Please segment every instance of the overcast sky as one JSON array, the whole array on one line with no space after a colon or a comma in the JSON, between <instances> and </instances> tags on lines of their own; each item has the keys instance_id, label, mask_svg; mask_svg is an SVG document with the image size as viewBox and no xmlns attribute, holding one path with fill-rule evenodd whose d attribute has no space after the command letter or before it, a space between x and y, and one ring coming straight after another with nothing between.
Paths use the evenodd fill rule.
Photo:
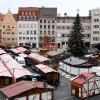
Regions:
<instances>
[{"instance_id":1,"label":"overcast sky","mask_svg":"<svg viewBox=\"0 0 100 100\"><path fill-rule=\"evenodd\" d=\"M5 13L8 11L9 8L13 13L17 13L18 9L18 7L42 7L40 6L49 7L57 7L58 9L58 13L61 13L63 15L64 12L68 12L66 13L70 16L76 16L77 10L78 9L80 9L80 11L79 11L81 16L86 16L88 15L88 11L95 8L100 8L100 0L0 0L0 12Z\"/></svg>"}]
</instances>

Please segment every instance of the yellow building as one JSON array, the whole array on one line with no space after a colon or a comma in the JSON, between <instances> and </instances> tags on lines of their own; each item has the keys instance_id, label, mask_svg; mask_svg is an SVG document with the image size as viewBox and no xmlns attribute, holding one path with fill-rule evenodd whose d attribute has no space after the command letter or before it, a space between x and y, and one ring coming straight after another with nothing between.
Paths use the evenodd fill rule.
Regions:
<instances>
[{"instance_id":1,"label":"yellow building","mask_svg":"<svg viewBox=\"0 0 100 100\"><path fill-rule=\"evenodd\" d=\"M10 10L9 9L7 13L3 19L2 23L2 27L1 32L2 30L1 35L2 39L2 43L6 45L5 46L9 47L10 46L17 46L18 42L18 31L17 22Z\"/></svg>"}]
</instances>

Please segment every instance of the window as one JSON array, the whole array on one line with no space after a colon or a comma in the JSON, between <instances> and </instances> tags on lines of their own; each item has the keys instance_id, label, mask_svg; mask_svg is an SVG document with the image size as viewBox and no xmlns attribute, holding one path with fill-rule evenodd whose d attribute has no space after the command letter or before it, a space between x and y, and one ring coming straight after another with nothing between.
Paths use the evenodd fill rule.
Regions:
<instances>
[{"instance_id":1,"label":"window","mask_svg":"<svg viewBox=\"0 0 100 100\"><path fill-rule=\"evenodd\" d=\"M12 38L12 41L14 41L14 38Z\"/></svg>"},{"instance_id":2,"label":"window","mask_svg":"<svg viewBox=\"0 0 100 100\"><path fill-rule=\"evenodd\" d=\"M61 26L57 26L57 29L61 29Z\"/></svg>"},{"instance_id":3,"label":"window","mask_svg":"<svg viewBox=\"0 0 100 100\"><path fill-rule=\"evenodd\" d=\"M70 34L66 34L66 37L70 37Z\"/></svg>"},{"instance_id":4,"label":"window","mask_svg":"<svg viewBox=\"0 0 100 100\"><path fill-rule=\"evenodd\" d=\"M34 37L34 40L36 40L36 37Z\"/></svg>"},{"instance_id":5,"label":"window","mask_svg":"<svg viewBox=\"0 0 100 100\"><path fill-rule=\"evenodd\" d=\"M22 37L19 37L19 40L22 40Z\"/></svg>"},{"instance_id":6,"label":"window","mask_svg":"<svg viewBox=\"0 0 100 100\"><path fill-rule=\"evenodd\" d=\"M22 16L19 16L19 20L22 20Z\"/></svg>"},{"instance_id":7,"label":"window","mask_svg":"<svg viewBox=\"0 0 100 100\"><path fill-rule=\"evenodd\" d=\"M50 23L50 20L48 20L48 23Z\"/></svg>"},{"instance_id":8,"label":"window","mask_svg":"<svg viewBox=\"0 0 100 100\"><path fill-rule=\"evenodd\" d=\"M93 31L93 34L99 34L99 31Z\"/></svg>"},{"instance_id":9,"label":"window","mask_svg":"<svg viewBox=\"0 0 100 100\"><path fill-rule=\"evenodd\" d=\"M20 35L23 33L19 32Z\"/></svg>"},{"instance_id":10,"label":"window","mask_svg":"<svg viewBox=\"0 0 100 100\"><path fill-rule=\"evenodd\" d=\"M11 27L14 28L14 26Z\"/></svg>"},{"instance_id":11,"label":"window","mask_svg":"<svg viewBox=\"0 0 100 100\"><path fill-rule=\"evenodd\" d=\"M48 29L50 29L50 25L48 25Z\"/></svg>"},{"instance_id":12,"label":"window","mask_svg":"<svg viewBox=\"0 0 100 100\"><path fill-rule=\"evenodd\" d=\"M34 30L34 34L36 34L36 30Z\"/></svg>"},{"instance_id":13,"label":"window","mask_svg":"<svg viewBox=\"0 0 100 100\"><path fill-rule=\"evenodd\" d=\"M27 37L27 40L29 40L29 37Z\"/></svg>"},{"instance_id":14,"label":"window","mask_svg":"<svg viewBox=\"0 0 100 100\"><path fill-rule=\"evenodd\" d=\"M94 28L99 28L99 25L93 25Z\"/></svg>"},{"instance_id":15,"label":"window","mask_svg":"<svg viewBox=\"0 0 100 100\"><path fill-rule=\"evenodd\" d=\"M27 20L29 20L29 16L27 16Z\"/></svg>"},{"instance_id":16,"label":"window","mask_svg":"<svg viewBox=\"0 0 100 100\"><path fill-rule=\"evenodd\" d=\"M23 40L25 40L25 37L23 37Z\"/></svg>"},{"instance_id":17,"label":"window","mask_svg":"<svg viewBox=\"0 0 100 100\"><path fill-rule=\"evenodd\" d=\"M30 34L33 34L33 30L32 31L31 29Z\"/></svg>"},{"instance_id":18,"label":"window","mask_svg":"<svg viewBox=\"0 0 100 100\"><path fill-rule=\"evenodd\" d=\"M42 19L40 19L40 23L42 23Z\"/></svg>"},{"instance_id":19,"label":"window","mask_svg":"<svg viewBox=\"0 0 100 100\"><path fill-rule=\"evenodd\" d=\"M62 37L65 37L65 34L62 34Z\"/></svg>"},{"instance_id":20,"label":"window","mask_svg":"<svg viewBox=\"0 0 100 100\"><path fill-rule=\"evenodd\" d=\"M52 31L52 35L54 35L54 31Z\"/></svg>"},{"instance_id":21,"label":"window","mask_svg":"<svg viewBox=\"0 0 100 100\"><path fill-rule=\"evenodd\" d=\"M94 22L99 22L99 19L94 19Z\"/></svg>"},{"instance_id":22,"label":"window","mask_svg":"<svg viewBox=\"0 0 100 100\"><path fill-rule=\"evenodd\" d=\"M3 38L3 41L6 41L6 38Z\"/></svg>"},{"instance_id":23,"label":"window","mask_svg":"<svg viewBox=\"0 0 100 100\"><path fill-rule=\"evenodd\" d=\"M7 32L7 34L10 34L10 32Z\"/></svg>"},{"instance_id":24,"label":"window","mask_svg":"<svg viewBox=\"0 0 100 100\"><path fill-rule=\"evenodd\" d=\"M52 23L54 23L54 20L52 20Z\"/></svg>"},{"instance_id":25,"label":"window","mask_svg":"<svg viewBox=\"0 0 100 100\"><path fill-rule=\"evenodd\" d=\"M42 29L42 25L40 25L40 29Z\"/></svg>"},{"instance_id":26,"label":"window","mask_svg":"<svg viewBox=\"0 0 100 100\"><path fill-rule=\"evenodd\" d=\"M7 38L8 42L10 39L11 38Z\"/></svg>"},{"instance_id":27,"label":"window","mask_svg":"<svg viewBox=\"0 0 100 100\"><path fill-rule=\"evenodd\" d=\"M25 15L28 15L28 12L25 12Z\"/></svg>"},{"instance_id":28,"label":"window","mask_svg":"<svg viewBox=\"0 0 100 100\"><path fill-rule=\"evenodd\" d=\"M39 37L40 42L42 39L42 37Z\"/></svg>"},{"instance_id":29,"label":"window","mask_svg":"<svg viewBox=\"0 0 100 100\"><path fill-rule=\"evenodd\" d=\"M23 16L23 20L25 20L25 16Z\"/></svg>"},{"instance_id":30,"label":"window","mask_svg":"<svg viewBox=\"0 0 100 100\"><path fill-rule=\"evenodd\" d=\"M48 31L48 35L50 35L50 31Z\"/></svg>"},{"instance_id":31,"label":"window","mask_svg":"<svg viewBox=\"0 0 100 100\"><path fill-rule=\"evenodd\" d=\"M33 40L33 37L30 37L30 40Z\"/></svg>"},{"instance_id":32,"label":"window","mask_svg":"<svg viewBox=\"0 0 100 100\"><path fill-rule=\"evenodd\" d=\"M44 29L46 29L46 25L44 25Z\"/></svg>"},{"instance_id":33,"label":"window","mask_svg":"<svg viewBox=\"0 0 100 100\"><path fill-rule=\"evenodd\" d=\"M8 28L10 28L10 25L8 25Z\"/></svg>"},{"instance_id":34,"label":"window","mask_svg":"<svg viewBox=\"0 0 100 100\"><path fill-rule=\"evenodd\" d=\"M14 34L14 32L11 33Z\"/></svg>"},{"instance_id":35,"label":"window","mask_svg":"<svg viewBox=\"0 0 100 100\"><path fill-rule=\"evenodd\" d=\"M27 31L27 34L29 34L29 31Z\"/></svg>"},{"instance_id":36,"label":"window","mask_svg":"<svg viewBox=\"0 0 100 100\"><path fill-rule=\"evenodd\" d=\"M52 25L52 29L54 29L54 25Z\"/></svg>"},{"instance_id":37,"label":"window","mask_svg":"<svg viewBox=\"0 0 100 100\"><path fill-rule=\"evenodd\" d=\"M6 32L3 32L3 34L6 34Z\"/></svg>"},{"instance_id":38,"label":"window","mask_svg":"<svg viewBox=\"0 0 100 100\"><path fill-rule=\"evenodd\" d=\"M30 20L33 20L33 16L30 16Z\"/></svg>"},{"instance_id":39,"label":"window","mask_svg":"<svg viewBox=\"0 0 100 100\"><path fill-rule=\"evenodd\" d=\"M93 37L93 41L98 41L100 39L97 37Z\"/></svg>"},{"instance_id":40,"label":"window","mask_svg":"<svg viewBox=\"0 0 100 100\"><path fill-rule=\"evenodd\" d=\"M62 26L62 29L65 29L65 26Z\"/></svg>"},{"instance_id":41,"label":"window","mask_svg":"<svg viewBox=\"0 0 100 100\"><path fill-rule=\"evenodd\" d=\"M63 20L63 23L65 23L65 20Z\"/></svg>"},{"instance_id":42,"label":"window","mask_svg":"<svg viewBox=\"0 0 100 100\"><path fill-rule=\"evenodd\" d=\"M44 35L46 35L46 31L44 31Z\"/></svg>"},{"instance_id":43,"label":"window","mask_svg":"<svg viewBox=\"0 0 100 100\"><path fill-rule=\"evenodd\" d=\"M5 25L3 25L3 28L5 28Z\"/></svg>"},{"instance_id":44,"label":"window","mask_svg":"<svg viewBox=\"0 0 100 100\"><path fill-rule=\"evenodd\" d=\"M46 23L46 20L44 20L44 23Z\"/></svg>"},{"instance_id":45,"label":"window","mask_svg":"<svg viewBox=\"0 0 100 100\"><path fill-rule=\"evenodd\" d=\"M40 34L42 34L42 31L40 31Z\"/></svg>"}]
</instances>

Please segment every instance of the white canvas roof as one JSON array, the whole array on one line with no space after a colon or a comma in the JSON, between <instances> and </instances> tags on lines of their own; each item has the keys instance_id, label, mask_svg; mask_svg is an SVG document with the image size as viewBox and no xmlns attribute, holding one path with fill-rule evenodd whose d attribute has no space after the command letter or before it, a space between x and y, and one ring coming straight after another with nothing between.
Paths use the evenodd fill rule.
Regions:
<instances>
[{"instance_id":1,"label":"white canvas roof","mask_svg":"<svg viewBox=\"0 0 100 100\"><path fill-rule=\"evenodd\" d=\"M1 61L0 62L0 76L12 77L9 72L5 67Z\"/></svg>"},{"instance_id":2,"label":"white canvas roof","mask_svg":"<svg viewBox=\"0 0 100 100\"><path fill-rule=\"evenodd\" d=\"M10 70L11 73L10 74L12 73L12 75L13 73L15 78L19 78L27 75L32 75L32 73L25 68L24 68L15 60L9 55L7 54L2 54L4 55L0 55L0 57L6 69L6 70Z\"/></svg>"},{"instance_id":3,"label":"white canvas roof","mask_svg":"<svg viewBox=\"0 0 100 100\"><path fill-rule=\"evenodd\" d=\"M65 62L72 65L79 65L84 63L88 61L86 60L84 60L77 57L70 57L70 58L63 60Z\"/></svg>"}]
</instances>

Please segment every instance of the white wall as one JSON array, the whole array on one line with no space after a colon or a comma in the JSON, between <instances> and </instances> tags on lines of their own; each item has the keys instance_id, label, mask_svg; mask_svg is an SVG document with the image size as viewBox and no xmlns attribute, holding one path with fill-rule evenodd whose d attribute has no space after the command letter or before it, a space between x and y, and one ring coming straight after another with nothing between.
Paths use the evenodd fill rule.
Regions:
<instances>
[{"instance_id":1,"label":"white wall","mask_svg":"<svg viewBox=\"0 0 100 100\"><path fill-rule=\"evenodd\" d=\"M39 42L38 34L39 36L38 31L39 31L38 28L38 21L18 21L18 33L22 32L21 33L20 35L19 33L19 37L22 37L21 41L19 38L19 43L36 43L36 47L38 47L38 40ZM34 34L34 29L36 32L36 34ZM32 30L33 32L33 34L30 33ZM28 30L29 32L29 33L28 35L27 32ZM25 28L22 26L25 25ZM23 38L23 37L25 37L24 41ZM26 38L29 37L29 40ZM30 39L31 36L33 39ZM21 28L20 26L21 24ZM34 39L35 38L37 39Z\"/></svg>"}]
</instances>

